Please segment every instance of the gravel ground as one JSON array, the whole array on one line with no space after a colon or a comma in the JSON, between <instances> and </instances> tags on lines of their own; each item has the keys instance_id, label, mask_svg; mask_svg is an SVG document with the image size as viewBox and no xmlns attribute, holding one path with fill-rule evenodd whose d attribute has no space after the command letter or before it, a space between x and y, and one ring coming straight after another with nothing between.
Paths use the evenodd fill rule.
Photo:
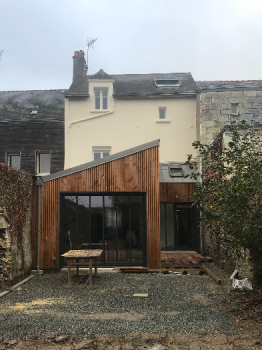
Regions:
<instances>
[{"instance_id":1,"label":"gravel ground","mask_svg":"<svg viewBox=\"0 0 262 350\"><path fill-rule=\"evenodd\" d=\"M154 274L128 274L105 272L100 274L101 278L94 279L94 286L91 290L81 283L86 279L83 275L80 280L74 275L72 279L74 283L72 288L66 288L67 275L64 271L57 274L46 274L35 277L25 284L21 288L10 293L0 299L0 335L8 337L18 337L24 339L28 336L39 335L50 332L69 335L82 334L89 336L93 334L114 334L119 335L138 332L151 333L193 333L204 334L212 332L231 334L237 332L232 320L217 309L204 304L205 296L212 288L216 287L215 282L208 276L191 275L185 276ZM134 293L148 293L148 298L133 297Z\"/></svg>"}]
</instances>

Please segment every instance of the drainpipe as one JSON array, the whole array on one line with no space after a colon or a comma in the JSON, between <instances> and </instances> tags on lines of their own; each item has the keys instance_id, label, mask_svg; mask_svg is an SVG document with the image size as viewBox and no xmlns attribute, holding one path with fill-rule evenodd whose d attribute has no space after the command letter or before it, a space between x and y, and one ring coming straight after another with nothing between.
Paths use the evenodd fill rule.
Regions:
<instances>
[{"instance_id":1,"label":"drainpipe","mask_svg":"<svg viewBox=\"0 0 262 350\"><path fill-rule=\"evenodd\" d=\"M41 190L43 181L41 177L37 177L38 196L38 201L37 220L37 265L36 267L37 271L40 271L40 239L41 217Z\"/></svg>"}]
</instances>

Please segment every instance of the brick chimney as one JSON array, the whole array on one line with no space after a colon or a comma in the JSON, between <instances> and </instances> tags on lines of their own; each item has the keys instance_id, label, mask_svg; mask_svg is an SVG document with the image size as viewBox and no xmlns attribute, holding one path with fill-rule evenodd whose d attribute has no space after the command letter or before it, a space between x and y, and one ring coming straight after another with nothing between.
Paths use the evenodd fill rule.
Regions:
<instances>
[{"instance_id":1,"label":"brick chimney","mask_svg":"<svg viewBox=\"0 0 262 350\"><path fill-rule=\"evenodd\" d=\"M79 50L81 51L75 51L73 58L73 83L77 82L82 80L85 75L86 77L87 70L86 61L84 55L85 57L83 50Z\"/></svg>"}]
</instances>

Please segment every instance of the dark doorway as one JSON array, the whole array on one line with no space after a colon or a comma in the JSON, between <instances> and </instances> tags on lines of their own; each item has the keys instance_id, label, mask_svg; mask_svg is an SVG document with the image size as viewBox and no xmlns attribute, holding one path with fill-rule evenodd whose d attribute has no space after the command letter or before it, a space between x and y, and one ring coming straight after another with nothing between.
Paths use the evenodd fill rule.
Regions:
<instances>
[{"instance_id":1,"label":"dark doorway","mask_svg":"<svg viewBox=\"0 0 262 350\"><path fill-rule=\"evenodd\" d=\"M94 192L90 193L83 193L72 192L70 193L61 193L60 202L60 255L72 249L103 249L103 254L98 263L103 266L146 265L146 193L136 192L125 193L121 192L107 193ZM59 265L64 267L65 263L62 258Z\"/></svg>"},{"instance_id":2,"label":"dark doorway","mask_svg":"<svg viewBox=\"0 0 262 350\"><path fill-rule=\"evenodd\" d=\"M191 205L193 203L160 203L160 227L161 249L162 251L183 250L192 250L197 251L197 218L196 207Z\"/></svg>"}]
</instances>

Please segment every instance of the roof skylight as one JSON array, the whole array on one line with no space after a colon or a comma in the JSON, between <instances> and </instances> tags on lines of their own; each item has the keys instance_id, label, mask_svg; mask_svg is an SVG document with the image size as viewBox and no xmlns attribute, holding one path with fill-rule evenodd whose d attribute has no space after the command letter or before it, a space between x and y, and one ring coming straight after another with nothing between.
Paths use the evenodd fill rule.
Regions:
<instances>
[{"instance_id":1,"label":"roof skylight","mask_svg":"<svg viewBox=\"0 0 262 350\"><path fill-rule=\"evenodd\" d=\"M183 177L183 174L182 167L177 166L175 167L170 167L169 170L170 177Z\"/></svg>"},{"instance_id":2,"label":"roof skylight","mask_svg":"<svg viewBox=\"0 0 262 350\"><path fill-rule=\"evenodd\" d=\"M181 85L180 81L176 79L159 79L155 80L155 83L157 87L177 87Z\"/></svg>"}]
</instances>

